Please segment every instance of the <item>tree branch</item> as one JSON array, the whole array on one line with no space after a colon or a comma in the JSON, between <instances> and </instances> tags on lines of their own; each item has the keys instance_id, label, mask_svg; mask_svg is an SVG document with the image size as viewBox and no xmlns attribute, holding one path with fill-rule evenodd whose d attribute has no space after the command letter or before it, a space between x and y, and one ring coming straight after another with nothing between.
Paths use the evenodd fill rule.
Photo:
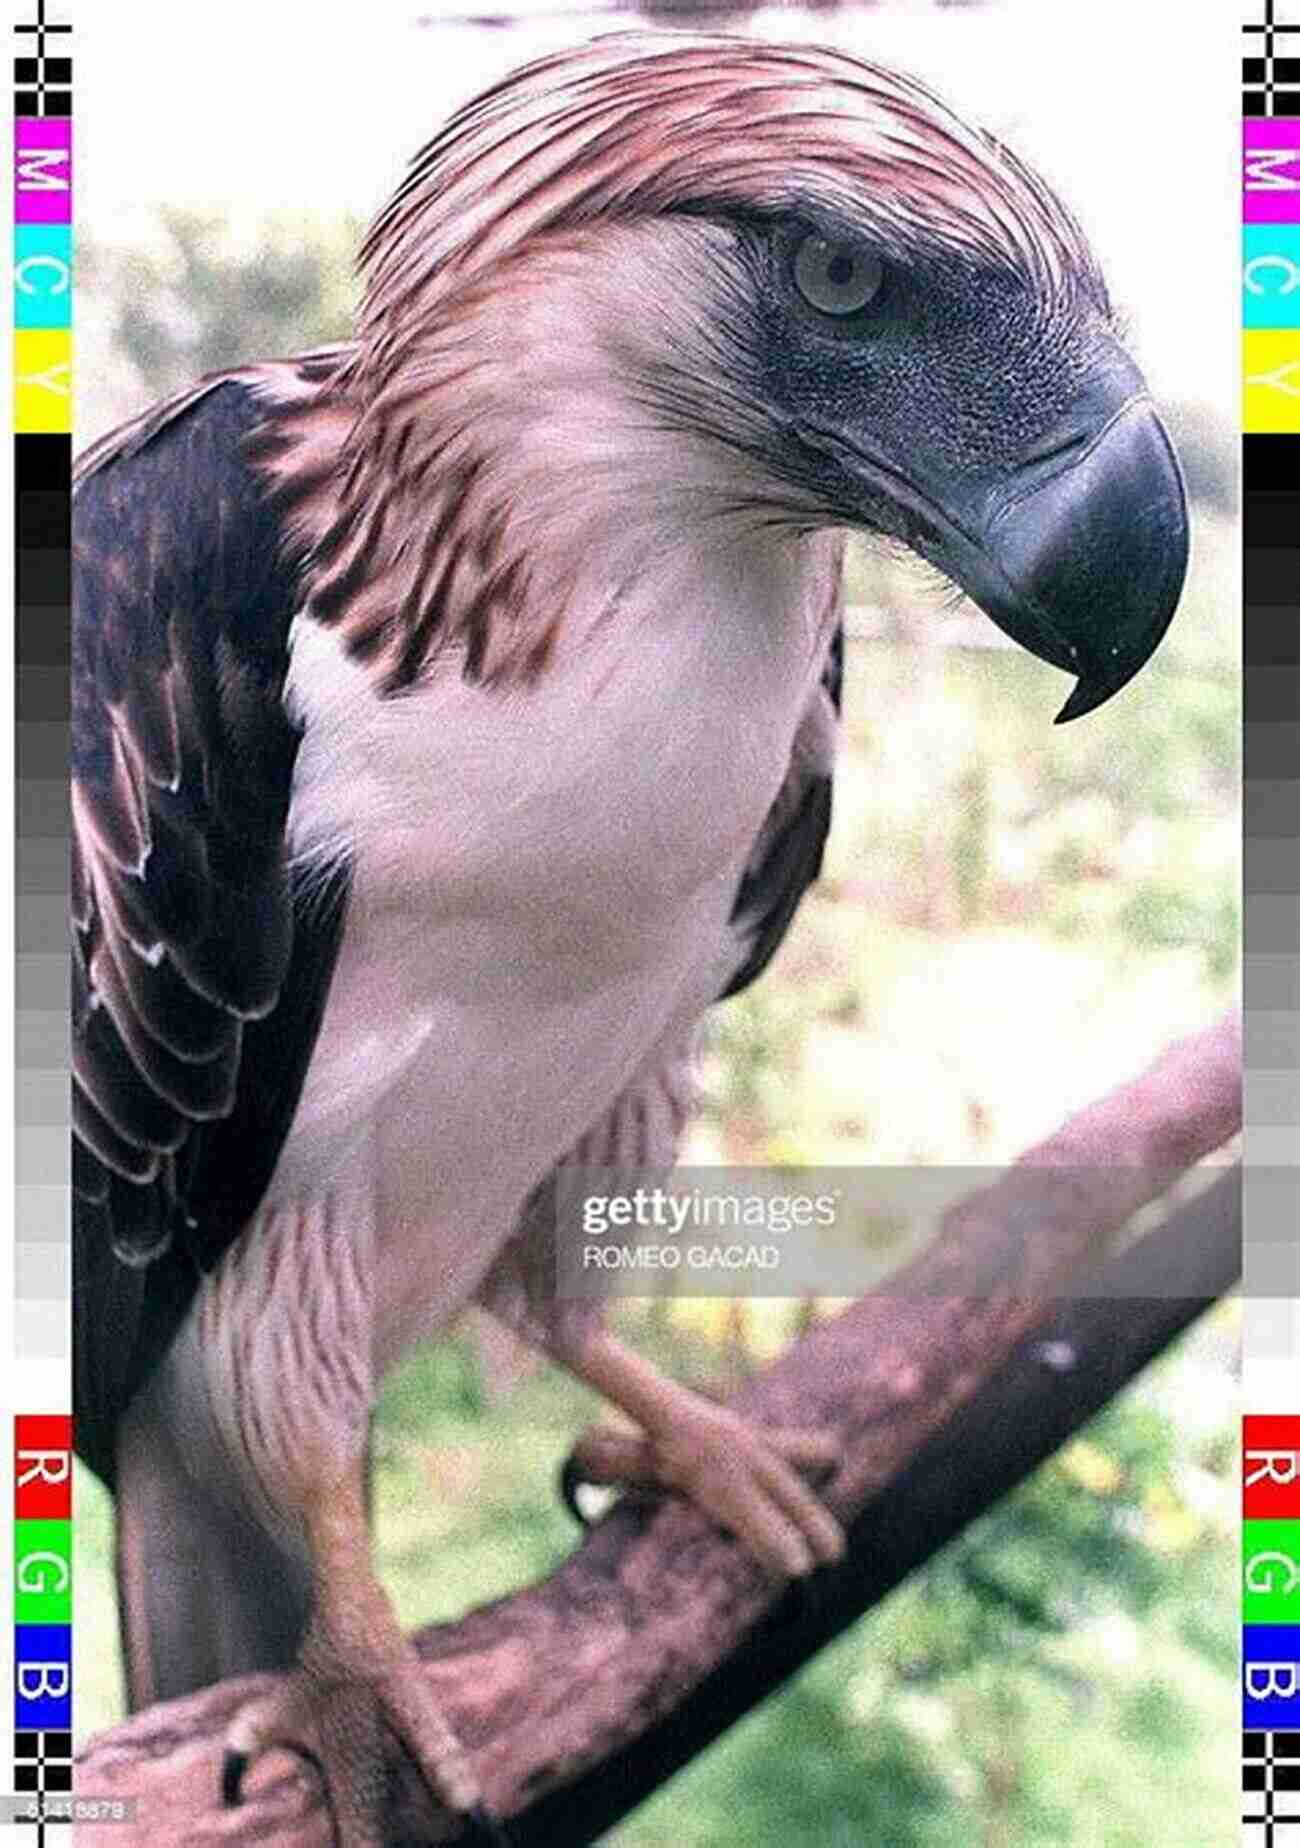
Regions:
<instances>
[{"instance_id":1,"label":"tree branch","mask_svg":"<svg viewBox=\"0 0 1300 1848\"><path fill-rule=\"evenodd\" d=\"M550 1578L417 1638L431 1684L520 1848L572 1848L590 1842L1036 1465L1235 1279L1239 1264L1239 1181L1233 1169L1117 1258L1096 1261L1137 1210L1164 1195L1171 1181L1228 1141L1240 1126L1240 1041L1236 1017L1172 1047L1140 1078L1086 1109L981 1191L948 1212L935 1243L888 1288L816 1328L745 1388L736 1403L759 1421L826 1428L841 1439L845 1460L824 1494L851 1529L845 1565L818 1576L811 1593L776 1594L735 1546L684 1505L619 1506ZM310 1774L285 1757L268 1757L250 1776L250 1803L235 1816L217 1806L220 1731L236 1704L273 1681L255 1676L151 1709L93 1741L78 1764L79 1795L136 1801L137 1821L113 1826L113 1848L255 1840L282 1848L330 1848L330 1831ZM404 1765L392 1777L392 1840L412 1844L451 1839Z\"/></svg>"}]
</instances>

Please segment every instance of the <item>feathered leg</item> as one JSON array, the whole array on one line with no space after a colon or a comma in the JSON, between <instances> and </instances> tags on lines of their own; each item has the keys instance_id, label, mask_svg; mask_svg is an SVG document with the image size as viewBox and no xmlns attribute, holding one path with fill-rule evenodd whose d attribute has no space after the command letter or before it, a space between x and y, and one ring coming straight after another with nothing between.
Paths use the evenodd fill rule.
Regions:
<instances>
[{"instance_id":1,"label":"feathered leg","mask_svg":"<svg viewBox=\"0 0 1300 1848\"><path fill-rule=\"evenodd\" d=\"M191 1596L202 1600L220 1641L205 1661L208 1678L231 1671L232 1638L252 1637L276 1598L247 1568L209 1580L206 1523L215 1503L234 1533L261 1535L244 1557L271 1571L274 1559L289 1560L297 1623L293 1650L278 1636L273 1667L293 1667L275 1692L241 1707L227 1730L222 1785L226 1802L238 1802L246 1766L262 1751L281 1746L311 1761L319 1772L340 1848L383 1848L386 1731L396 1735L424 1777L434 1801L474 1820L485 1840L504 1841L478 1803L478 1782L426 1685L420 1663L373 1571L368 1530L366 1443L372 1399L373 1224L364 1198L277 1207L259 1216L201 1287L186 1323L147 1390L123 1459L138 1478L154 1476L159 1424L173 1432L177 1479L170 1505L180 1516ZM163 1521L131 1515L131 1542L124 1551L123 1587L167 1540ZM148 1652L151 1660L178 1645L173 1624ZM164 1662L140 1688L158 1690L171 1671Z\"/></svg>"},{"instance_id":2,"label":"feathered leg","mask_svg":"<svg viewBox=\"0 0 1300 1848\"><path fill-rule=\"evenodd\" d=\"M118 1439L116 1496L116 1559L120 1622L129 1706L133 1711L240 1674L288 1669L296 1659L307 1627L311 1578L305 1555L272 1536L217 1490L222 1465L191 1427L183 1444L157 1395L146 1393L129 1410Z\"/></svg>"}]
</instances>

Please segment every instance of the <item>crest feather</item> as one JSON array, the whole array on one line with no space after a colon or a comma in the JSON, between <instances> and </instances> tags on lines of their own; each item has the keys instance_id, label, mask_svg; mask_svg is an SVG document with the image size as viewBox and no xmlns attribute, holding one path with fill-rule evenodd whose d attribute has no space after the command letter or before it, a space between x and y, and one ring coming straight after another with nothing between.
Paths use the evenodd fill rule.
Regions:
<instances>
[{"instance_id":1,"label":"crest feather","mask_svg":"<svg viewBox=\"0 0 1300 1848\"><path fill-rule=\"evenodd\" d=\"M1087 293L1105 307L1105 287L1086 240L1072 216L1041 179L989 134L970 126L918 80L835 50L714 35L634 32L609 35L524 67L463 108L414 159L405 180L372 225L362 248L361 365L383 375L408 331L408 319L466 284L481 283L498 264L540 233L575 229L596 220L691 210L782 212L814 204L904 251L929 248L1021 273L1045 297Z\"/></svg>"}]
</instances>

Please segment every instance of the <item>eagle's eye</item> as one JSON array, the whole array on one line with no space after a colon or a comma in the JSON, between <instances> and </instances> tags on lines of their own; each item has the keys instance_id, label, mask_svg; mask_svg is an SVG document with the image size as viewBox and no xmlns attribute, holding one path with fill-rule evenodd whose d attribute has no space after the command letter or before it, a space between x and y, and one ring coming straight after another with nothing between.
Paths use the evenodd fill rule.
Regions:
<instances>
[{"instance_id":1,"label":"eagle's eye","mask_svg":"<svg viewBox=\"0 0 1300 1848\"><path fill-rule=\"evenodd\" d=\"M794 254L793 275L796 286L806 302L821 313L833 316L845 316L857 313L869 304L880 291L884 278L884 264L868 247L855 242L830 240L811 233L802 239Z\"/></svg>"}]
</instances>

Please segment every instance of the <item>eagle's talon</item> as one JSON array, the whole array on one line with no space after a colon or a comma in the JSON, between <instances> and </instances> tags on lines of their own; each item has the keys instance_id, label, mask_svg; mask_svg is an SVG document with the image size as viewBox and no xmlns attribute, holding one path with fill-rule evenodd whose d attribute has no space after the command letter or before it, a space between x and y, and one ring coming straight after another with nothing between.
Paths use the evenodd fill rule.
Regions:
<instances>
[{"instance_id":1,"label":"eagle's talon","mask_svg":"<svg viewBox=\"0 0 1300 1848\"><path fill-rule=\"evenodd\" d=\"M593 1524L586 1515L578 1498L578 1490L588 1485L589 1479L579 1467L574 1456L570 1454L563 1463L559 1471L558 1486L561 1499L568 1512L579 1526L586 1530Z\"/></svg>"},{"instance_id":2,"label":"eagle's talon","mask_svg":"<svg viewBox=\"0 0 1300 1848\"><path fill-rule=\"evenodd\" d=\"M239 1806L244 1800L242 1785L244 1778L257 1752L245 1752L229 1746L224 1751L221 1780L221 1794L223 1806L231 1808ZM275 1749L283 1750L301 1759L315 1770L324 1786L326 1782L324 1770L319 1756L307 1746L291 1740L276 1740Z\"/></svg>"},{"instance_id":3,"label":"eagle's talon","mask_svg":"<svg viewBox=\"0 0 1300 1848\"><path fill-rule=\"evenodd\" d=\"M237 1807L242 1800L242 1781L250 1762L250 1754L227 1747L223 1757L221 1781L221 1792L222 1802L225 1807Z\"/></svg>"},{"instance_id":4,"label":"eagle's talon","mask_svg":"<svg viewBox=\"0 0 1300 1848\"><path fill-rule=\"evenodd\" d=\"M510 1848L497 1822L481 1804L472 1770L423 1683L417 1657L408 1648L395 1655L379 1648L373 1667L362 1667L343 1636L319 1619L304 1648L304 1663L277 1690L246 1705L232 1721L222 1762L221 1795L227 1808L241 1803L246 1770L263 1751L284 1750L313 1766L337 1848L382 1848L385 1782L382 1732L388 1729L410 1758L436 1806L465 1823L461 1839L477 1848Z\"/></svg>"},{"instance_id":5,"label":"eagle's talon","mask_svg":"<svg viewBox=\"0 0 1300 1848\"><path fill-rule=\"evenodd\" d=\"M567 1510L584 1531L589 1531L598 1524L617 1502L626 1498L643 1499L661 1491L630 1473L626 1479L612 1481L605 1475L594 1473L583 1461L583 1447L580 1443L570 1454L561 1467L558 1478L559 1494ZM593 1509L584 1508L582 1496L584 1490L594 1491L597 1505ZM621 1444L628 1441L610 1432Z\"/></svg>"},{"instance_id":6,"label":"eagle's talon","mask_svg":"<svg viewBox=\"0 0 1300 1848\"><path fill-rule=\"evenodd\" d=\"M837 1462L835 1441L823 1433L754 1425L727 1409L700 1403L656 1442L655 1451L663 1483L688 1499L714 1522L734 1535L748 1552L777 1580L799 1580L842 1558L844 1541L841 1526L805 1478L825 1475Z\"/></svg>"},{"instance_id":7,"label":"eagle's talon","mask_svg":"<svg viewBox=\"0 0 1300 1848\"><path fill-rule=\"evenodd\" d=\"M597 1425L582 1434L571 1452L568 1469L589 1482L630 1488L637 1493L677 1493L730 1534L777 1581L800 1577L843 1556L844 1536L839 1522L806 1478L834 1470L842 1459L838 1442L825 1431L755 1424L733 1409L671 1382L604 1330L570 1346L562 1356L571 1371L640 1424L636 1434Z\"/></svg>"}]
</instances>

